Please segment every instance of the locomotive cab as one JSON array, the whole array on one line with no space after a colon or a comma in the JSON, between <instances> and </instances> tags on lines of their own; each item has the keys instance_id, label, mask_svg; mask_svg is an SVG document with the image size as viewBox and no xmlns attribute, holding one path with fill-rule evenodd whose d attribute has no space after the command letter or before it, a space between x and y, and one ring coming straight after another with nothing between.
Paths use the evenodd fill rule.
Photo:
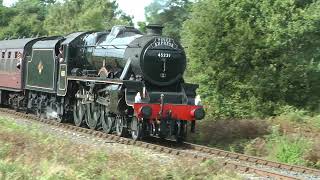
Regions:
<instances>
[{"instance_id":1,"label":"locomotive cab","mask_svg":"<svg viewBox=\"0 0 320 180\"><path fill-rule=\"evenodd\" d=\"M27 66L26 83L26 89L34 91L38 91L40 90L49 93L56 93L57 87L58 70L59 70L57 57L61 43L65 39L62 37L50 37L39 41L34 44L32 48L32 56L28 58Z\"/></svg>"}]
</instances>

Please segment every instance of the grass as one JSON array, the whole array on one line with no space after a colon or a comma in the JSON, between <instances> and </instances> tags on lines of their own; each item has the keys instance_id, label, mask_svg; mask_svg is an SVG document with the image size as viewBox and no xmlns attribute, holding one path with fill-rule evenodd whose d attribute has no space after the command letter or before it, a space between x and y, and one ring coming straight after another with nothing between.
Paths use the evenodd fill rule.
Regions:
<instances>
[{"instance_id":1,"label":"grass","mask_svg":"<svg viewBox=\"0 0 320 180\"><path fill-rule=\"evenodd\" d=\"M280 110L279 114L281 114L279 116L275 118L275 121L279 123L281 121L292 125L292 124L300 127L312 129L310 130L315 131L320 131L320 114L313 114L307 111L301 109L297 109L293 107L289 106L285 106Z\"/></svg>"},{"instance_id":2,"label":"grass","mask_svg":"<svg viewBox=\"0 0 320 180\"><path fill-rule=\"evenodd\" d=\"M217 162L210 160L203 162L192 161L183 158L175 159L175 157L164 158L162 154L156 154L152 151L146 152L146 150L136 147L131 147L127 150L120 149L112 151L113 153L84 144L78 144L46 134L39 130L39 127L34 126L28 127L14 123L11 119L0 117L0 179L9 180L31 179L42 180L71 179L242 179L239 175L223 170Z\"/></svg>"},{"instance_id":3,"label":"grass","mask_svg":"<svg viewBox=\"0 0 320 180\"><path fill-rule=\"evenodd\" d=\"M293 108L289 106L285 106L279 113L280 115L269 119L261 120L229 120L203 121L198 124L198 132L190 138L191 142L207 145L227 150L265 158L271 160L296 165L308 166L308 167L320 169L320 115L310 113L306 111Z\"/></svg>"},{"instance_id":4,"label":"grass","mask_svg":"<svg viewBox=\"0 0 320 180\"><path fill-rule=\"evenodd\" d=\"M305 153L309 151L311 146L311 142L308 140L300 136L289 136L280 134L277 126L274 126L274 128L273 133L266 138L267 140L267 144L266 144L269 151L268 159L274 160L285 163L298 165L305 166L307 165L307 161L304 158Z\"/></svg>"},{"instance_id":5,"label":"grass","mask_svg":"<svg viewBox=\"0 0 320 180\"><path fill-rule=\"evenodd\" d=\"M278 133L276 138L270 140L275 142L276 145L274 149L271 153L275 153L276 149L279 152L273 155L281 162L287 162L291 164L303 165L314 168L320 169L320 115L310 113L304 110L294 108L289 106L285 106L279 116L272 119L272 124L278 125L280 134Z\"/></svg>"},{"instance_id":6,"label":"grass","mask_svg":"<svg viewBox=\"0 0 320 180\"><path fill-rule=\"evenodd\" d=\"M273 126L272 133L268 135L261 138L258 138L253 141L249 142L245 148L245 153L250 155L257 156L261 156L267 159L284 163L303 166L307 166L317 168L315 165L319 160L317 150L312 158L309 154L313 149L313 141L300 135L294 134L282 134L278 126ZM311 159L316 161L315 163L310 161Z\"/></svg>"}]
</instances>

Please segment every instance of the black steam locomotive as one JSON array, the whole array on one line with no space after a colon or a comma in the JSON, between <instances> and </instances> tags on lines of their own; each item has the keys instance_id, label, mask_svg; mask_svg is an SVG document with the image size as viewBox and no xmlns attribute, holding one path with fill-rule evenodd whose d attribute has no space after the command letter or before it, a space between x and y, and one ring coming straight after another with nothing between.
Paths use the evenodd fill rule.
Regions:
<instances>
[{"instance_id":1,"label":"black steam locomotive","mask_svg":"<svg viewBox=\"0 0 320 180\"><path fill-rule=\"evenodd\" d=\"M197 85L185 83L182 77L186 67L186 55L181 45L174 40L161 35L162 26L149 25L147 34L143 34L138 30L132 27L120 26L113 27L111 31L99 32L81 32L73 33L65 37L61 36L21 39L0 41L0 104L9 106L17 110L35 113L39 116L53 119L59 122L64 122L72 118L76 126L87 126L92 129L101 129L107 133L115 133L120 136L131 134L133 139L139 139L146 136L158 136L162 138L168 138L180 141L186 137L188 126L193 133L195 129L195 121L204 118L204 110L196 93Z\"/></svg>"}]
</instances>

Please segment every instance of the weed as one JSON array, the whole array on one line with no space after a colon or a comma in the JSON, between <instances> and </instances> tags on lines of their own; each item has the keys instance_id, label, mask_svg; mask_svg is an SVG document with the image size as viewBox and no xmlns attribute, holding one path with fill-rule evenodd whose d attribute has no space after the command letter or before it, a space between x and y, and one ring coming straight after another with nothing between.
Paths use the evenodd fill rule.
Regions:
<instances>
[{"instance_id":1,"label":"weed","mask_svg":"<svg viewBox=\"0 0 320 180\"><path fill-rule=\"evenodd\" d=\"M310 119L311 124L320 129L320 115L317 115L313 117Z\"/></svg>"},{"instance_id":2,"label":"weed","mask_svg":"<svg viewBox=\"0 0 320 180\"><path fill-rule=\"evenodd\" d=\"M306 154L305 158L307 162L309 167L313 167L319 169L320 169L320 143L319 141L315 141L317 142L314 142L310 151Z\"/></svg>"},{"instance_id":3,"label":"weed","mask_svg":"<svg viewBox=\"0 0 320 180\"><path fill-rule=\"evenodd\" d=\"M7 156L7 154L8 154L11 147L10 144L6 143L2 143L0 147L0 159L1 159Z\"/></svg>"},{"instance_id":4,"label":"weed","mask_svg":"<svg viewBox=\"0 0 320 180\"><path fill-rule=\"evenodd\" d=\"M23 130L25 129L15 123L14 122L11 118L6 118L0 117L0 124L2 129L5 129L9 131L18 131Z\"/></svg>"},{"instance_id":5,"label":"weed","mask_svg":"<svg viewBox=\"0 0 320 180\"><path fill-rule=\"evenodd\" d=\"M259 157L263 156L267 156L268 154L268 149L266 147L266 140L263 138L259 137L253 140L248 142L244 148L244 154L246 154L254 156L259 156Z\"/></svg>"},{"instance_id":6,"label":"weed","mask_svg":"<svg viewBox=\"0 0 320 180\"><path fill-rule=\"evenodd\" d=\"M280 162L292 164L297 165L306 165L307 163L303 158L304 155L310 148L311 143L305 139L301 137L292 137L284 135L279 134L279 127L274 125L273 129L272 134L267 137L267 146L269 149L269 159L275 160Z\"/></svg>"},{"instance_id":7,"label":"weed","mask_svg":"<svg viewBox=\"0 0 320 180\"><path fill-rule=\"evenodd\" d=\"M304 122L309 118L308 113L308 112L302 109L298 109L294 107L290 106L282 106L278 112L280 115L278 118L288 120L294 122L300 122L300 123Z\"/></svg>"},{"instance_id":8,"label":"weed","mask_svg":"<svg viewBox=\"0 0 320 180\"><path fill-rule=\"evenodd\" d=\"M18 164L19 163L12 163L2 160L0 160L0 179L6 180L25 179L31 179L30 173L30 169L27 169L27 168L23 166Z\"/></svg>"},{"instance_id":9,"label":"weed","mask_svg":"<svg viewBox=\"0 0 320 180\"><path fill-rule=\"evenodd\" d=\"M300 124L304 124L308 125L312 127L316 127L316 128L320 129L320 114L313 114L309 112L302 109L298 109L291 106L285 106L279 111L280 115L275 118L279 121L292 122Z\"/></svg>"}]
</instances>

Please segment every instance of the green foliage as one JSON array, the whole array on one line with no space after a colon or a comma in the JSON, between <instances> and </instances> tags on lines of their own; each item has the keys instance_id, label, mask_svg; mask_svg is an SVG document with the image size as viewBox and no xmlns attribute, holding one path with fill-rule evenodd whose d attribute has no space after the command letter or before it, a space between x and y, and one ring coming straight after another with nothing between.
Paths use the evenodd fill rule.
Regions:
<instances>
[{"instance_id":1,"label":"green foliage","mask_svg":"<svg viewBox=\"0 0 320 180\"><path fill-rule=\"evenodd\" d=\"M302 123L308 121L306 120L310 119L310 116L308 116L308 112L304 110L295 108L296 107L288 106L284 106L280 108L279 109L277 113L280 115L278 118L287 120L293 122L298 122Z\"/></svg>"},{"instance_id":2,"label":"green foliage","mask_svg":"<svg viewBox=\"0 0 320 180\"><path fill-rule=\"evenodd\" d=\"M0 128L3 129L10 131L22 131L25 129L15 123L14 122L11 118L8 118L0 117L0 123L1 127Z\"/></svg>"},{"instance_id":3,"label":"green foliage","mask_svg":"<svg viewBox=\"0 0 320 180\"><path fill-rule=\"evenodd\" d=\"M9 144L5 143L1 145L0 150L0 159L6 157L10 148L11 148Z\"/></svg>"},{"instance_id":4,"label":"green foliage","mask_svg":"<svg viewBox=\"0 0 320 180\"><path fill-rule=\"evenodd\" d=\"M11 179L17 180L20 179L30 179L32 178L30 175L31 170L27 168L20 165L16 163L9 163L5 161L1 160L0 161L0 179L8 180Z\"/></svg>"},{"instance_id":5,"label":"green foliage","mask_svg":"<svg viewBox=\"0 0 320 180\"><path fill-rule=\"evenodd\" d=\"M145 33L146 31L146 26L147 26L146 22L138 22L138 26L140 31Z\"/></svg>"},{"instance_id":6,"label":"green foliage","mask_svg":"<svg viewBox=\"0 0 320 180\"><path fill-rule=\"evenodd\" d=\"M320 129L320 115L315 115L317 116L313 116L311 119L311 124L312 122L314 126Z\"/></svg>"},{"instance_id":7,"label":"green foliage","mask_svg":"<svg viewBox=\"0 0 320 180\"><path fill-rule=\"evenodd\" d=\"M132 21L132 17L125 15L122 11L118 10L118 6L114 1L104 0L69 0L62 2L57 2L54 0L19 0L11 7L6 7L0 6L0 39L11 37L12 38L25 37L29 37L37 35L62 35L78 31L101 30L109 29L116 24L133 25Z\"/></svg>"},{"instance_id":8,"label":"green foliage","mask_svg":"<svg viewBox=\"0 0 320 180\"><path fill-rule=\"evenodd\" d=\"M190 0L154 0L150 5L145 8L145 12L146 18L148 23L153 23L160 24L164 26L164 35L175 38L176 39L180 39L180 33L183 22L188 18L190 13L189 9L192 4Z\"/></svg>"},{"instance_id":9,"label":"green foliage","mask_svg":"<svg viewBox=\"0 0 320 180\"><path fill-rule=\"evenodd\" d=\"M48 5L54 1L34 0L19 0L14 6L9 8L7 7L0 7L0 12L1 16L0 27L2 27L0 30L0 38L10 37L15 38L30 37L36 35L43 35L47 33L43 26L43 22L46 16L47 12Z\"/></svg>"},{"instance_id":10,"label":"green foliage","mask_svg":"<svg viewBox=\"0 0 320 180\"><path fill-rule=\"evenodd\" d=\"M2 6L0 6L0 25L3 29L6 26L8 26L10 21L15 14L14 10L13 9Z\"/></svg>"},{"instance_id":11,"label":"green foliage","mask_svg":"<svg viewBox=\"0 0 320 180\"><path fill-rule=\"evenodd\" d=\"M286 122L286 121L295 123L299 125L300 125L304 124L308 126L312 126L314 128L320 128L320 114L316 113L312 113L305 110L296 108L292 106L282 106L276 113L280 115L275 118L281 121Z\"/></svg>"},{"instance_id":12,"label":"green foliage","mask_svg":"<svg viewBox=\"0 0 320 180\"><path fill-rule=\"evenodd\" d=\"M261 0L257 1L243 0L214 0L203 0L195 4L192 10L191 18L184 23L182 34L184 45L188 47L187 52L189 59L189 67L187 75L192 74L192 81L200 83L199 93L204 97L210 115L216 117L261 117L275 115L278 108L284 105L289 105L299 108L303 107L308 110L317 111L320 100L320 71L319 56L320 34L318 30L320 26L319 19L320 1L276 0Z\"/></svg>"},{"instance_id":13,"label":"green foliage","mask_svg":"<svg viewBox=\"0 0 320 180\"><path fill-rule=\"evenodd\" d=\"M303 158L304 154L310 150L311 143L309 142L305 139L301 137L292 137L281 135L280 135L277 127L275 127L272 134L267 138L268 143L267 145L269 149L270 154L269 155L269 159L270 159L285 163L297 165L306 165L307 163L305 159Z\"/></svg>"},{"instance_id":14,"label":"green foliage","mask_svg":"<svg viewBox=\"0 0 320 180\"><path fill-rule=\"evenodd\" d=\"M250 142L248 142L245 148L245 153L250 155L264 157L271 160L295 165L299 165L311 167L317 167L317 163L319 159L319 144L311 139L305 138L302 134L298 133L286 133L288 134L281 133L280 126L278 125L274 125L270 134L263 137L258 138Z\"/></svg>"},{"instance_id":15,"label":"green foliage","mask_svg":"<svg viewBox=\"0 0 320 180\"><path fill-rule=\"evenodd\" d=\"M244 154L250 155L252 156L256 156L260 157L267 156L268 152L268 149L266 147L266 140L263 138L259 137L246 143L244 147Z\"/></svg>"},{"instance_id":16,"label":"green foliage","mask_svg":"<svg viewBox=\"0 0 320 180\"><path fill-rule=\"evenodd\" d=\"M119 24L132 25L131 17L126 16L122 12L117 10L117 5L114 1L104 0L68 0L63 3L58 3L51 6L49 10L48 16L45 21L45 29L47 29L49 33L55 35L59 34L63 34L78 31L99 30L103 30L110 29L114 25Z\"/></svg>"}]
</instances>

